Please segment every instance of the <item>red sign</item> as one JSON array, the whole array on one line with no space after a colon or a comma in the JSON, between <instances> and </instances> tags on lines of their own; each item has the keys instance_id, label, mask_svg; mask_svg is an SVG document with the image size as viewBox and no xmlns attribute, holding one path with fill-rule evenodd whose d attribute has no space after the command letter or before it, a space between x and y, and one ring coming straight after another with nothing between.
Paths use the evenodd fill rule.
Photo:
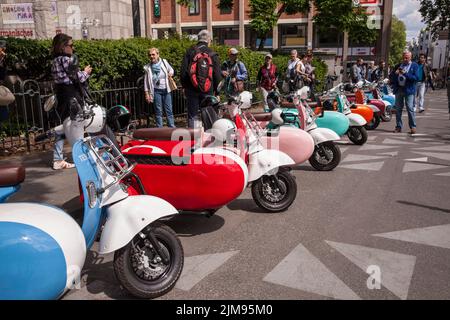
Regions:
<instances>
[{"instance_id":1,"label":"red sign","mask_svg":"<svg viewBox=\"0 0 450 320\"><path fill-rule=\"evenodd\" d=\"M359 4L364 7L367 6L382 6L383 4L383 0L359 0Z\"/></svg>"}]
</instances>

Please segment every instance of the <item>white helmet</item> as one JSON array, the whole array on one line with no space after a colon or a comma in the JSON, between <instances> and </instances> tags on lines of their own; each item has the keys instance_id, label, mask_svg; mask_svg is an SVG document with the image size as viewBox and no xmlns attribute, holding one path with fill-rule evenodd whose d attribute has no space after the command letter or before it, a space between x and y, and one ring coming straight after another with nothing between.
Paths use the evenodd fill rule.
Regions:
<instances>
[{"instance_id":1,"label":"white helmet","mask_svg":"<svg viewBox=\"0 0 450 320\"><path fill-rule=\"evenodd\" d=\"M252 97L253 99L252 93L248 91L243 91L239 96L239 100L241 103L240 108L243 109L247 109L251 107Z\"/></svg>"},{"instance_id":2,"label":"white helmet","mask_svg":"<svg viewBox=\"0 0 450 320\"><path fill-rule=\"evenodd\" d=\"M281 125L285 122L284 121L282 117L282 114L283 112L281 108L276 108L271 112L272 114L272 120L271 122L276 125Z\"/></svg>"},{"instance_id":3,"label":"white helmet","mask_svg":"<svg viewBox=\"0 0 450 320\"><path fill-rule=\"evenodd\" d=\"M227 119L220 119L216 121L215 121L212 127L212 134L214 137L216 141L222 142L226 142L236 130L236 126L235 125L231 120Z\"/></svg>"},{"instance_id":4,"label":"white helmet","mask_svg":"<svg viewBox=\"0 0 450 320\"><path fill-rule=\"evenodd\" d=\"M308 99L310 91L310 88L307 86L302 87L301 89L297 90L296 94L301 97L299 98L301 99Z\"/></svg>"}]
</instances>

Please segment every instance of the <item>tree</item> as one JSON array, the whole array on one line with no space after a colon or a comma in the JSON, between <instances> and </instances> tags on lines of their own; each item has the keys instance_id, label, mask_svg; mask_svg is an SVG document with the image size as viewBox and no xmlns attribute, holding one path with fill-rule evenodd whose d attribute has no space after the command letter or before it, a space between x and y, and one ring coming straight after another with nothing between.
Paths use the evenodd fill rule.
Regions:
<instances>
[{"instance_id":1,"label":"tree","mask_svg":"<svg viewBox=\"0 0 450 320\"><path fill-rule=\"evenodd\" d=\"M350 39L356 42L374 42L378 33L374 30L369 28L367 23L368 17L364 8L354 5L354 0L250 0L250 8L251 26L261 40L259 49L264 48L264 41L272 30L283 13L285 13L289 15L299 13L307 14L310 10L312 2L316 8L316 13L314 17L314 22L326 29L332 25L338 29L345 32L349 32ZM218 8L229 8L232 4L234 0L219 0ZM191 0L176 0L180 5L189 6Z\"/></svg>"},{"instance_id":2,"label":"tree","mask_svg":"<svg viewBox=\"0 0 450 320\"><path fill-rule=\"evenodd\" d=\"M446 30L450 30L450 0L417 0L420 1L420 8L419 10L422 16L423 20L429 27L434 39L437 39L440 31ZM450 33L449 31L448 39L450 40Z\"/></svg>"},{"instance_id":3,"label":"tree","mask_svg":"<svg viewBox=\"0 0 450 320\"><path fill-rule=\"evenodd\" d=\"M389 64L392 66L400 62L402 58L402 54L405 48L406 44L406 27L403 21L399 20L394 14L392 18L391 41L390 45Z\"/></svg>"},{"instance_id":4,"label":"tree","mask_svg":"<svg viewBox=\"0 0 450 320\"><path fill-rule=\"evenodd\" d=\"M447 38L446 58L445 70L446 80L448 76L448 69L450 46L450 0L417 0L421 2L420 3L420 8L419 10L421 14L423 19L422 21L426 23L432 34L433 39L435 40L438 38L440 31L447 30L448 35Z\"/></svg>"}]
</instances>

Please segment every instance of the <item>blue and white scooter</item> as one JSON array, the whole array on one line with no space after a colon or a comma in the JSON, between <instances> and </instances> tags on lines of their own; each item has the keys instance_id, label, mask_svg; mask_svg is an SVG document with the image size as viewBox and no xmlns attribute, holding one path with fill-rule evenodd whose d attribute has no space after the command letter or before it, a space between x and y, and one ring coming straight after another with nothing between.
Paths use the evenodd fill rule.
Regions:
<instances>
[{"instance_id":1,"label":"blue and white scooter","mask_svg":"<svg viewBox=\"0 0 450 320\"><path fill-rule=\"evenodd\" d=\"M147 195L128 196L126 179L139 179L131 174L133 168L109 139L104 136L81 138L74 144L72 152L84 198L84 214L82 226L78 225L73 218L60 209L49 205L33 203L3 203L13 194L18 191L25 176L24 169L19 167L0 168L0 299L58 299L68 290L79 284L87 250L91 248L97 236L101 232L99 251L100 255L114 252L114 268L115 274L121 285L133 295L140 298L153 298L163 295L173 288L181 273L184 261L183 249L176 233L157 220L179 213L174 207L163 199Z\"/></svg>"}]
</instances>

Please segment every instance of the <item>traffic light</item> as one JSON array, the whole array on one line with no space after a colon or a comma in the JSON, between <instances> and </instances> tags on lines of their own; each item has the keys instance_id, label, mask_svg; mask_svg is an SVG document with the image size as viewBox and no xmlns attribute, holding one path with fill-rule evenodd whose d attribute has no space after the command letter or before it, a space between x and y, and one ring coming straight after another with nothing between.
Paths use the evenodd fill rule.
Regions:
<instances>
[{"instance_id":1,"label":"traffic light","mask_svg":"<svg viewBox=\"0 0 450 320\"><path fill-rule=\"evenodd\" d=\"M160 12L160 0L154 0L154 10L153 10L155 18L156 17L160 17L161 13Z\"/></svg>"}]
</instances>

